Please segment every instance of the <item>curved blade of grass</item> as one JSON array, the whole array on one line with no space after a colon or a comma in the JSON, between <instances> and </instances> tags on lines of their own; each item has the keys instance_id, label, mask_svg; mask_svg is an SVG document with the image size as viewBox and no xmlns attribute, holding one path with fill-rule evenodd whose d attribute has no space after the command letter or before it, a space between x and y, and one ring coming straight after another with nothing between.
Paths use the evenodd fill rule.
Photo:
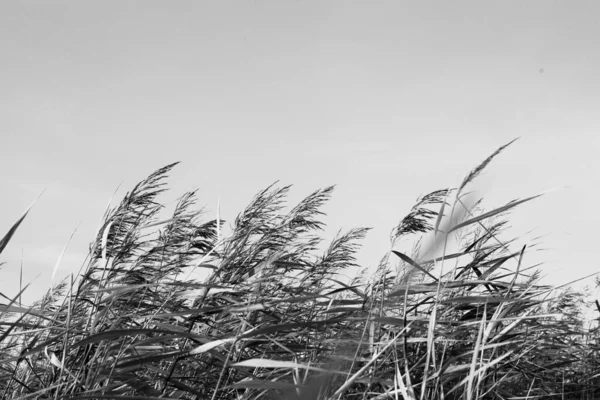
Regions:
<instances>
[{"instance_id":1,"label":"curved blade of grass","mask_svg":"<svg viewBox=\"0 0 600 400\"><path fill-rule=\"evenodd\" d=\"M132 357L119 360L115 368L124 369L133 366L137 366L141 367L142 365L149 364L159 361L178 357L187 356L188 352L184 351L173 351L167 352L157 353L140 357Z\"/></svg>"},{"instance_id":2,"label":"curved blade of grass","mask_svg":"<svg viewBox=\"0 0 600 400\"><path fill-rule=\"evenodd\" d=\"M393 253L395 254L405 262L409 264L420 271L431 277L437 283L438 279L424 268L417 263L408 256L400 252L392 250Z\"/></svg>"},{"instance_id":3,"label":"curved blade of grass","mask_svg":"<svg viewBox=\"0 0 600 400\"><path fill-rule=\"evenodd\" d=\"M447 197L450 192L450 190L445 194L444 199L441 204L440 210L438 213L435 224L434 229L434 237L437 236L442 219L444 217L444 213L446 204Z\"/></svg>"},{"instance_id":4,"label":"curved blade of grass","mask_svg":"<svg viewBox=\"0 0 600 400\"><path fill-rule=\"evenodd\" d=\"M303 369L321 372L337 373L346 375L346 372L340 371L334 371L303 364L298 363L290 361L284 361L265 359L256 359L252 359L246 360L233 364L232 367L240 367L263 368L288 369Z\"/></svg>"},{"instance_id":5,"label":"curved blade of grass","mask_svg":"<svg viewBox=\"0 0 600 400\"><path fill-rule=\"evenodd\" d=\"M534 199L549 192L545 192L540 194L516 201L512 201L507 204L503 206L493 210L485 213L476 217L465 221L456 225L449 230L448 234L452 232L470 225L491 217L506 211L516 206Z\"/></svg>"},{"instance_id":6,"label":"curved blade of grass","mask_svg":"<svg viewBox=\"0 0 600 400\"><path fill-rule=\"evenodd\" d=\"M458 296L453 298L441 300L440 303L454 303L477 304L486 304L484 303L492 304L496 304L506 302L512 303L513 302L526 302L531 300L521 299L509 298L494 296Z\"/></svg>"},{"instance_id":7,"label":"curved blade of grass","mask_svg":"<svg viewBox=\"0 0 600 400\"><path fill-rule=\"evenodd\" d=\"M300 389L306 387L303 385L297 385L289 383L273 381L261 380L250 380L246 381L240 381L222 389L254 389L265 390L270 389L289 390L293 390Z\"/></svg>"},{"instance_id":8,"label":"curved blade of grass","mask_svg":"<svg viewBox=\"0 0 600 400\"><path fill-rule=\"evenodd\" d=\"M244 338L281 331L285 331L294 329L299 328L313 328L324 325L340 322L347 320L343 317L335 317L326 320L318 321L312 321L296 323L288 323L272 325L261 328L242 334L239 338Z\"/></svg>"},{"instance_id":9,"label":"curved blade of grass","mask_svg":"<svg viewBox=\"0 0 600 400\"><path fill-rule=\"evenodd\" d=\"M51 277L51 294L54 286L54 281L56 273L64 255L68 247L68 246L78 229L81 224L81 222L80 222L70 236L62 250L56 263L53 269L53 271Z\"/></svg>"},{"instance_id":10,"label":"curved blade of grass","mask_svg":"<svg viewBox=\"0 0 600 400\"><path fill-rule=\"evenodd\" d=\"M176 400L180 397L154 397L143 395L114 395L108 394L106 395L92 395L88 396L84 395L79 395L76 397L72 397L66 396L62 398L69 399L77 399L94 400L98 399L113 400Z\"/></svg>"},{"instance_id":11,"label":"curved blade of grass","mask_svg":"<svg viewBox=\"0 0 600 400\"><path fill-rule=\"evenodd\" d=\"M21 307L9 305L1 305L0 303L0 313L8 312L11 313L21 313L30 314L38 316L43 316L44 313L40 310L38 309ZM65 313L60 313L63 314Z\"/></svg>"},{"instance_id":12,"label":"curved blade of grass","mask_svg":"<svg viewBox=\"0 0 600 400\"><path fill-rule=\"evenodd\" d=\"M31 209L35 203L41 196L44 193L45 189L32 203L26 210L22 215L13 225L0 241L0 255L7 245L18 228L28 214Z\"/></svg>"},{"instance_id":13,"label":"curved blade of grass","mask_svg":"<svg viewBox=\"0 0 600 400\"><path fill-rule=\"evenodd\" d=\"M127 292L149 287L165 287L169 286L180 287L184 287L201 288L206 287L218 289L229 289L229 287L213 284L196 283L180 282L161 282L159 283L135 284L130 285L114 286L89 290L88 293L94 294L92 293L113 292L111 291L120 292Z\"/></svg>"},{"instance_id":14,"label":"curved blade of grass","mask_svg":"<svg viewBox=\"0 0 600 400\"><path fill-rule=\"evenodd\" d=\"M109 340L119 338L125 336L130 336L152 334L160 333L165 334L172 334L175 332L171 330L162 330L141 328L139 329L131 329L111 330L92 335L78 342L74 343L71 347L80 347L92 343L99 342L103 340ZM199 338L199 336L197 335L185 332L176 332L178 336L194 338Z\"/></svg>"},{"instance_id":15,"label":"curved blade of grass","mask_svg":"<svg viewBox=\"0 0 600 400\"><path fill-rule=\"evenodd\" d=\"M227 338L229 339L224 339L212 341L204 344L195 348L189 352L189 355L194 355L198 354L203 353L212 349L220 346L224 344L229 343L235 342L236 338Z\"/></svg>"}]
</instances>

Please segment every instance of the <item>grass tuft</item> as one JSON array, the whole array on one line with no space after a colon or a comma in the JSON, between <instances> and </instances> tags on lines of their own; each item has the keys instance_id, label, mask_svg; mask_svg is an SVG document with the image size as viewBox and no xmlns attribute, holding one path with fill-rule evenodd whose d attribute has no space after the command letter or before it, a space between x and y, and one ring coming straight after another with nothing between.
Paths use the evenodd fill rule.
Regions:
<instances>
[{"instance_id":1,"label":"grass tuft","mask_svg":"<svg viewBox=\"0 0 600 400\"><path fill-rule=\"evenodd\" d=\"M115 208L109 208L78 276L53 285L39 301L27 307L20 304L21 292L0 306L0 394L3 399L432 399L534 399L539 398L592 399L600 397L599 328L586 326L582 309L587 295L568 289L558 291L540 284L537 266L526 265L527 244L514 249L518 238L504 240L507 211L541 196L536 194L485 212L480 199L467 208L460 194L509 143L503 146L467 175L458 187L434 191L422 198L392 230L390 249L371 275L357 262L356 253L369 228L356 228L340 233L323 248L323 208L335 188L317 190L291 208L286 201L291 186L272 185L259 192L234 221L231 235L223 238L220 215L213 220L196 210L196 192L183 194L169 217L159 200L174 164L161 168L136 185ZM27 210L0 241L0 252L6 247L26 215ZM411 255L398 249L399 241L411 238L416 242ZM197 267L209 272L203 282L188 278Z\"/></svg>"}]
</instances>

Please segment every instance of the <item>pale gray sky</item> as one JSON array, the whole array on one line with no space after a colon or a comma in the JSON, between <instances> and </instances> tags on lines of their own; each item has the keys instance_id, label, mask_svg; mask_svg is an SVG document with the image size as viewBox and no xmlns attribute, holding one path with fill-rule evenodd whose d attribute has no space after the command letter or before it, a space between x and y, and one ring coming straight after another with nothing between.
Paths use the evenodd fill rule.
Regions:
<instances>
[{"instance_id":1,"label":"pale gray sky","mask_svg":"<svg viewBox=\"0 0 600 400\"><path fill-rule=\"evenodd\" d=\"M57 273L62 277L79 267L113 190L123 181L118 197L154 170L176 160L184 162L173 171L168 202L184 191L198 187L200 199L213 213L220 195L222 216L231 222L256 192L276 180L295 185L292 198L296 201L316 188L338 184L333 200L327 208L330 237L339 228L374 226L360 257L365 265L375 264L389 247L389 230L407 213L417 196L439 188L458 185L464 175L499 146L520 135L520 139L490 166L479 182L487 191L489 208L554 187L568 187L523 206L510 217L516 236L535 227L549 250L542 254L549 283L560 283L598 270L595 258L600 137L600 4L596 1L422 1L418 2L334 1L43 1L3 1L0 7L0 167L3 189L0 229L2 235L43 188L48 188L3 254L1 292L16 294L21 258L26 282L33 280L31 299L49 284L52 269L71 232L83 221Z\"/></svg>"}]
</instances>

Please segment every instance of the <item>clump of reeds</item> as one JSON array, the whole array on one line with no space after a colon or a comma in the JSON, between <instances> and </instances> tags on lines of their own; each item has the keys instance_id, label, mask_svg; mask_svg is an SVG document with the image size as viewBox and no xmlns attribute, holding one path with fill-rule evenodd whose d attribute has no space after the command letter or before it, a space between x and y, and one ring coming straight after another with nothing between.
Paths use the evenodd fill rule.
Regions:
<instances>
[{"instance_id":1,"label":"clump of reeds","mask_svg":"<svg viewBox=\"0 0 600 400\"><path fill-rule=\"evenodd\" d=\"M234 222L233 232L225 239L220 233L222 221L208 219L195 209L195 192L183 194L171 217L164 219L158 197L165 189L165 179L174 164L158 170L136 186L118 206L108 211L79 276L56 285L32 307L17 307L18 295L0 309L0 394L3 399L35 398L76 399L168 398L187 399L441 399L598 398L597 333L586 329L579 314L583 295L573 292L557 293L539 283L536 267L525 264L526 245L514 250L514 240L501 240L507 211L538 196L514 201L486 213L478 200L470 205L465 200L465 188L506 145L473 170L457 189L438 190L422 197L393 230L391 248L372 275L359 274L351 282L341 278L341 274L359 270L355 253L368 228L356 228L340 234L319 254L323 225L321 207L331 197L333 186L314 192L289 210L284 202L290 187L271 186L260 192ZM397 243L407 237L418 243L410 255L399 250ZM208 270L207 278L200 282L187 278L193 269ZM0 242L1 253L26 213ZM425 250L421 237L427 236L434 251Z\"/></svg>"}]
</instances>

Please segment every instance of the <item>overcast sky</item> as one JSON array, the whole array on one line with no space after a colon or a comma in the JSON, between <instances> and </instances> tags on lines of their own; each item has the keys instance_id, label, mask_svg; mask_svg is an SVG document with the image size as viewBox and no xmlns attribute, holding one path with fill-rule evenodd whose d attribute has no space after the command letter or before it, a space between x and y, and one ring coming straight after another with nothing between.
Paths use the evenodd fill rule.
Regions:
<instances>
[{"instance_id":1,"label":"overcast sky","mask_svg":"<svg viewBox=\"0 0 600 400\"><path fill-rule=\"evenodd\" d=\"M214 217L218 197L223 218L232 221L257 191L278 179L283 184L294 184L291 200L298 200L318 188L337 183L333 201L326 207L329 238L339 229L373 226L359 257L365 265L374 265L389 248L389 232L421 193L459 184L464 175L501 145L517 137L522 138L502 154L479 180L487 209L555 187L563 188L523 206L511 215L514 236L533 230L543 238L544 252L530 255L545 262L546 283L560 283L598 271L596 257L600 160L600 46L599 1L386 1L83 1L42 1L4 1L0 5L0 171L3 189L0 228L2 235L44 188L48 188L2 255L0 292L16 294L21 261L26 282L33 281L28 300L49 287L51 272L72 231L82 222L57 273L62 278L80 267L112 192L122 183L115 202L134 184L168 162L183 161L171 174L171 191L164 198L168 203L187 190L198 188L200 201ZM531 243L524 236L518 245Z\"/></svg>"}]
</instances>

